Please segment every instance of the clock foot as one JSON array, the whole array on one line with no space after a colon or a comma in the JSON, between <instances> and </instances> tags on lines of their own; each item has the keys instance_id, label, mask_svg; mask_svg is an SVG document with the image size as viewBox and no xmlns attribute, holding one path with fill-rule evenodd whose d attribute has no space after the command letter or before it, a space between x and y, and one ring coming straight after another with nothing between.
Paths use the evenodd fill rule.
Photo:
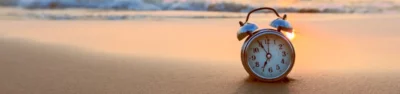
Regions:
<instances>
[{"instance_id":1,"label":"clock foot","mask_svg":"<svg viewBox=\"0 0 400 94\"><path fill-rule=\"evenodd\" d=\"M257 82L258 81L257 78L253 77L249 75L246 80L248 82Z\"/></svg>"},{"instance_id":2,"label":"clock foot","mask_svg":"<svg viewBox=\"0 0 400 94\"><path fill-rule=\"evenodd\" d=\"M258 79L253 77L251 77L249 78L253 81L258 81Z\"/></svg>"},{"instance_id":3,"label":"clock foot","mask_svg":"<svg viewBox=\"0 0 400 94\"><path fill-rule=\"evenodd\" d=\"M290 82L290 79L288 77L285 77L280 81L284 83Z\"/></svg>"}]
</instances>

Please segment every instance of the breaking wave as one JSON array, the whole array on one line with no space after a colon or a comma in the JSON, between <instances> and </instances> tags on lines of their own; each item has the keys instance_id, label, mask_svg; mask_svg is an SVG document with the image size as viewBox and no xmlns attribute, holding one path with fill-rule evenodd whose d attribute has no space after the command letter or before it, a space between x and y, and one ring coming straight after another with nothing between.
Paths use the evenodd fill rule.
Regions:
<instances>
[{"instance_id":1,"label":"breaking wave","mask_svg":"<svg viewBox=\"0 0 400 94\"><path fill-rule=\"evenodd\" d=\"M154 11L177 10L200 11L210 11L233 12L247 12L251 10L262 6L256 4L252 4L240 3L231 1L211 0L1 0L0 5L7 6L14 6L27 9L53 9L76 8L96 9L105 10L123 10L146 11ZM309 13L372 13L395 12L400 12L400 5L395 2L389 1L380 1L378 2L370 2L366 3L360 2L350 4L330 3L308 5L298 6L296 5L284 7L285 6L270 6L276 9L280 12Z\"/></svg>"},{"instance_id":2,"label":"breaking wave","mask_svg":"<svg viewBox=\"0 0 400 94\"><path fill-rule=\"evenodd\" d=\"M30 18L36 19L51 20L127 20L146 19L152 19L157 20L173 18L184 19L214 19L233 18L243 18L246 16L236 15L161 15L141 14L100 14L96 15L90 14L79 15L63 14L42 13L32 13L20 14L10 13L6 15L8 16L12 16Z\"/></svg>"}]
</instances>

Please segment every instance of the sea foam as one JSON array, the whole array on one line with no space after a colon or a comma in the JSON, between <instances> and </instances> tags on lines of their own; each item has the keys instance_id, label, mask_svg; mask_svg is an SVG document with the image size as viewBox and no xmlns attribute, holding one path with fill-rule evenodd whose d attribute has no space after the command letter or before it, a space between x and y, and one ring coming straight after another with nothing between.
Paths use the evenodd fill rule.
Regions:
<instances>
[{"instance_id":1,"label":"sea foam","mask_svg":"<svg viewBox=\"0 0 400 94\"><path fill-rule=\"evenodd\" d=\"M400 4L393 1L362 2L342 3L320 3L294 4L285 6L281 6L276 4L272 4L266 5L255 3L243 3L230 1L212 0L3 0L0 4L4 6L14 6L26 9L54 9L77 8L93 9L106 10L123 10L146 11L159 11L176 10L199 11L210 11L233 12L247 12L251 10L256 8L265 6L272 7L276 9L280 12L310 13L373 13L396 12L400 12Z\"/></svg>"}]
</instances>

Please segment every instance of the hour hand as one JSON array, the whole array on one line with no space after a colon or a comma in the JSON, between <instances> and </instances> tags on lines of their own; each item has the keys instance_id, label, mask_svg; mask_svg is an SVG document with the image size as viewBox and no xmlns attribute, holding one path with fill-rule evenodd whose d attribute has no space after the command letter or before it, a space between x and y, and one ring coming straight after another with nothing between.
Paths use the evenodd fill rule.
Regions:
<instances>
[{"instance_id":1,"label":"hour hand","mask_svg":"<svg viewBox=\"0 0 400 94\"><path fill-rule=\"evenodd\" d=\"M263 72L268 62L266 61L265 60L263 67L262 66L263 70Z\"/></svg>"}]
</instances>

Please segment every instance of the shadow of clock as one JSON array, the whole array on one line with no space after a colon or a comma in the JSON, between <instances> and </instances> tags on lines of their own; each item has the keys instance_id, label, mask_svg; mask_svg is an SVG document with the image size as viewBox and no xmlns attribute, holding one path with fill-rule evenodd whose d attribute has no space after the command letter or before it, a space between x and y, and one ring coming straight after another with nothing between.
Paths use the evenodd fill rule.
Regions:
<instances>
[{"instance_id":1,"label":"shadow of clock","mask_svg":"<svg viewBox=\"0 0 400 94\"><path fill-rule=\"evenodd\" d=\"M236 93L239 94L266 94L264 93L272 94L289 94L289 83L295 81L295 79L289 78L285 78L285 80L278 82L270 83L258 81L251 77L247 77L243 82L245 82L237 89Z\"/></svg>"}]
</instances>

